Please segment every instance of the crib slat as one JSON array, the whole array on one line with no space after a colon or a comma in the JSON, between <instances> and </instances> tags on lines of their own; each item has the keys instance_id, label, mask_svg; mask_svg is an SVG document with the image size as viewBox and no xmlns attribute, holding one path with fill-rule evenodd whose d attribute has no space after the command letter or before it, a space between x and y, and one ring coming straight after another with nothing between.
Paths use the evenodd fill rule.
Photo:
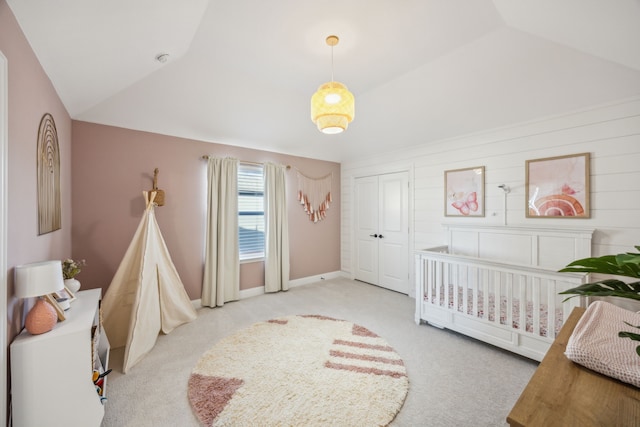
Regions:
<instances>
[{"instance_id":1,"label":"crib slat","mask_svg":"<svg viewBox=\"0 0 640 427\"><path fill-rule=\"evenodd\" d=\"M468 288L469 266L465 265L460 266L463 278L462 279L459 286L462 286L463 292L463 312L465 315L469 313L468 300Z\"/></svg>"},{"instance_id":2,"label":"crib slat","mask_svg":"<svg viewBox=\"0 0 640 427\"><path fill-rule=\"evenodd\" d=\"M514 303L513 298L514 276L512 273L507 273L506 280L506 302L505 306L506 316L506 324L510 329L513 325L513 309Z\"/></svg>"},{"instance_id":3,"label":"crib slat","mask_svg":"<svg viewBox=\"0 0 640 427\"><path fill-rule=\"evenodd\" d=\"M437 261L433 260L429 260L429 269L428 273L429 287L429 299L430 303L433 303L435 296L436 291L435 284L435 266Z\"/></svg>"},{"instance_id":4,"label":"crib slat","mask_svg":"<svg viewBox=\"0 0 640 427\"><path fill-rule=\"evenodd\" d=\"M472 315L477 317L478 311L478 297L479 285L478 281L479 275L478 267L474 267L471 269L473 273L471 276L472 280L471 281L472 303Z\"/></svg>"},{"instance_id":5,"label":"crib slat","mask_svg":"<svg viewBox=\"0 0 640 427\"><path fill-rule=\"evenodd\" d=\"M526 297L527 277L523 274L518 274L519 288L519 324L519 328L521 332L526 331L526 313L527 301Z\"/></svg>"},{"instance_id":6,"label":"crib slat","mask_svg":"<svg viewBox=\"0 0 640 427\"><path fill-rule=\"evenodd\" d=\"M427 259L426 261L427 267L426 275L427 285L427 300L429 304L431 304L433 300L433 275L434 265L435 261L431 259Z\"/></svg>"},{"instance_id":7,"label":"crib slat","mask_svg":"<svg viewBox=\"0 0 640 427\"><path fill-rule=\"evenodd\" d=\"M497 270L494 274L494 292L493 290L494 296L494 323L499 324L501 323L501 317L502 295L502 273Z\"/></svg>"},{"instance_id":8,"label":"crib slat","mask_svg":"<svg viewBox=\"0 0 640 427\"><path fill-rule=\"evenodd\" d=\"M490 295L489 278L489 271L486 269L481 269L481 273L480 278L482 289L482 318L489 320L489 299Z\"/></svg>"},{"instance_id":9,"label":"crib slat","mask_svg":"<svg viewBox=\"0 0 640 427\"><path fill-rule=\"evenodd\" d=\"M442 290L439 272L440 272L442 261L438 261L434 263L434 288L436 305L442 305Z\"/></svg>"},{"instance_id":10,"label":"crib slat","mask_svg":"<svg viewBox=\"0 0 640 427\"><path fill-rule=\"evenodd\" d=\"M536 336L540 336L540 299L541 287L540 278L533 276L531 276L533 294L531 299L532 305L531 309L532 311L532 331Z\"/></svg>"},{"instance_id":11,"label":"crib slat","mask_svg":"<svg viewBox=\"0 0 640 427\"><path fill-rule=\"evenodd\" d=\"M449 264L453 274L452 279L448 284L452 285L451 287L453 294L453 305L452 310L458 311L459 305L459 294L458 290L460 281L459 280L459 264Z\"/></svg>"},{"instance_id":12,"label":"crib slat","mask_svg":"<svg viewBox=\"0 0 640 427\"><path fill-rule=\"evenodd\" d=\"M415 257L415 273L417 282L416 283L416 305L414 317L414 321L419 325L422 321L424 309L425 298L429 290L425 289L426 283L426 279L425 275L426 269L426 257L422 254L417 254Z\"/></svg>"},{"instance_id":13,"label":"crib slat","mask_svg":"<svg viewBox=\"0 0 640 427\"><path fill-rule=\"evenodd\" d=\"M547 331L547 337L551 338L555 338L556 334L555 326L556 316L556 297L555 293L556 287L556 281L549 278L547 286L547 324L548 322Z\"/></svg>"},{"instance_id":14,"label":"crib slat","mask_svg":"<svg viewBox=\"0 0 640 427\"><path fill-rule=\"evenodd\" d=\"M448 272L450 264L447 262L442 262L441 273L441 280L438 285L443 288L444 294L444 300L442 305L445 307L448 307L450 299L450 285L449 287L450 282L448 276Z\"/></svg>"}]
</instances>

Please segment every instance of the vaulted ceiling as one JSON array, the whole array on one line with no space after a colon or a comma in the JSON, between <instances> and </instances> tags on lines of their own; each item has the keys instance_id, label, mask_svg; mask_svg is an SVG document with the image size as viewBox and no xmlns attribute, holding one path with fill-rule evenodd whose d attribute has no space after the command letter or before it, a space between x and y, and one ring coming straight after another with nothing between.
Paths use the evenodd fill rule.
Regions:
<instances>
[{"instance_id":1,"label":"vaulted ceiling","mask_svg":"<svg viewBox=\"0 0 640 427\"><path fill-rule=\"evenodd\" d=\"M640 0L335 0L313 1L289 0L109 0L7 0L27 38L73 119L139 130L334 161L343 161L552 115L640 95ZM331 48L324 43L329 34L337 34L341 41L334 49L334 79L347 85L356 98L356 117L345 133L325 136L310 122L309 101L318 86L331 79ZM165 63L155 60L160 53L170 55Z\"/></svg>"}]
</instances>

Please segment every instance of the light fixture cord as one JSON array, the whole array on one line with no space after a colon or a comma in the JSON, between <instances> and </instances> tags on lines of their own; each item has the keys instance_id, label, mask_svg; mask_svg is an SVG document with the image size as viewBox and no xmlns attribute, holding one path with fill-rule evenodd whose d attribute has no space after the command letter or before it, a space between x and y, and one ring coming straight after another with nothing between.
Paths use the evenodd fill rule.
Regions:
<instances>
[{"instance_id":1,"label":"light fixture cord","mask_svg":"<svg viewBox=\"0 0 640 427\"><path fill-rule=\"evenodd\" d=\"M331 78L332 84L334 81L334 47L332 44L331 49Z\"/></svg>"}]
</instances>

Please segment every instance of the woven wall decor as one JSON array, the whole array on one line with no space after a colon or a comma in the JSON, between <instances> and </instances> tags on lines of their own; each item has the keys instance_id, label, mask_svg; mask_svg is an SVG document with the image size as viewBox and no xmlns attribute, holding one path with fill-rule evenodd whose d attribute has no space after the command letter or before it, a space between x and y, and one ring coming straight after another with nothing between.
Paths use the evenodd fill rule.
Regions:
<instances>
[{"instance_id":1,"label":"woven wall decor","mask_svg":"<svg viewBox=\"0 0 640 427\"><path fill-rule=\"evenodd\" d=\"M61 228L61 207L60 184L60 159L57 132L54 120L51 114L45 113L41 120L38 133L37 148L37 183L39 235L45 234Z\"/></svg>"},{"instance_id":2,"label":"woven wall decor","mask_svg":"<svg viewBox=\"0 0 640 427\"><path fill-rule=\"evenodd\" d=\"M322 220L326 217L326 213L332 201L331 193L332 177L332 173L320 178L314 178L308 177L298 171L297 170L298 188L298 200L303 207L310 220L315 223Z\"/></svg>"}]
</instances>

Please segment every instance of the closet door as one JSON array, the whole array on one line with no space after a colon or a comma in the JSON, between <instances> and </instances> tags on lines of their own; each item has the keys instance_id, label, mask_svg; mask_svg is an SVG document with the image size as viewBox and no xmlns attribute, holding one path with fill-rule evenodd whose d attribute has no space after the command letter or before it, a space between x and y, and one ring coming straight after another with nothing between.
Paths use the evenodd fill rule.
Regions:
<instances>
[{"instance_id":1,"label":"closet door","mask_svg":"<svg viewBox=\"0 0 640 427\"><path fill-rule=\"evenodd\" d=\"M374 284L378 284L378 249L379 245L378 232L379 221L378 200L378 176L358 178L355 184L355 225L356 233L355 256L355 279Z\"/></svg>"},{"instance_id":2,"label":"closet door","mask_svg":"<svg viewBox=\"0 0 640 427\"><path fill-rule=\"evenodd\" d=\"M408 273L409 263L408 184L408 172L394 173L356 179L355 192L355 227L356 231L355 264L355 278L396 291L407 294L409 290L409 277Z\"/></svg>"},{"instance_id":3,"label":"closet door","mask_svg":"<svg viewBox=\"0 0 640 427\"><path fill-rule=\"evenodd\" d=\"M378 284L386 288L406 294L409 290L409 242L408 187L408 172L389 174L379 176L379 256L378 260L379 270Z\"/></svg>"}]
</instances>

